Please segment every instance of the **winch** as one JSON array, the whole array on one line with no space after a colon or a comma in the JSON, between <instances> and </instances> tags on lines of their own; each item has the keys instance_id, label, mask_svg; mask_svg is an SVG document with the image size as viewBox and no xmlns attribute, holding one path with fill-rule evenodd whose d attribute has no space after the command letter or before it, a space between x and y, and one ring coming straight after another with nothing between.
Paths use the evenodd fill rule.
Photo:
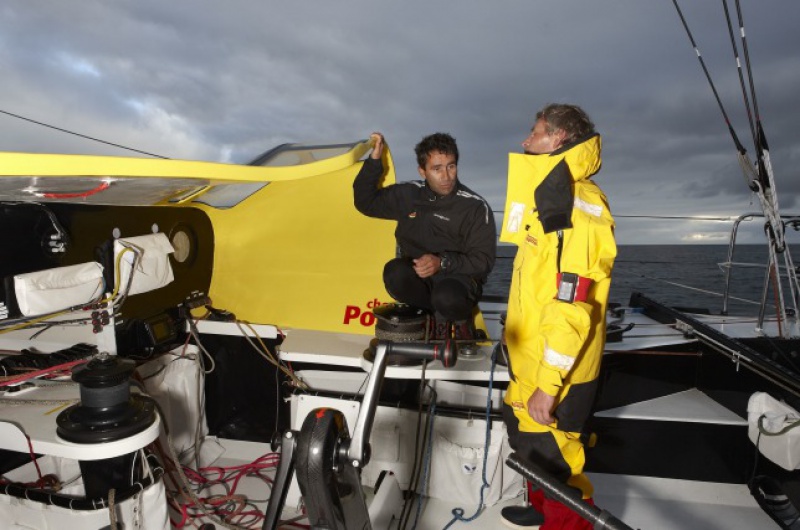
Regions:
<instances>
[{"instance_id":1,"label":"winch","mask_svg":"<svg viewBox=\"0 0 800 530\"><path fill-rule=\"evenodd\" d=\"M115 441L134 435L148 428L155 420L155 403L150 397L130 393L130 378L135 368L134 361L113 356L103 352L87 363L74 369L72 379L80 385L80 403L69 407L60 413L57 418L57 434L65 440L77 443L95 443Z\"/></svg>"}]
</instances>

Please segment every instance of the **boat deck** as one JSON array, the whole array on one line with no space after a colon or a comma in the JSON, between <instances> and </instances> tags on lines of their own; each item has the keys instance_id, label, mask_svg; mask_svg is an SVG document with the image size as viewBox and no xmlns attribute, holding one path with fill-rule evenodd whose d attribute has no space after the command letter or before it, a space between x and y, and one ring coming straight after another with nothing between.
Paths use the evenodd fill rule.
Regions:
<instances>
[{"instance_id":1,"label":"boat deck","mask_svg":"<svg viewBox=\"0 0 800 530\"><path fill-rule=\"evenodd\" d=\"M633 528L652 530L673 530L702 529L706 530L761 529L774 527L775 523L758 506L745 485L699 482L671 479L603 474L589 474L596 490L595 501L599 507L608 511ZM442 530L453 518L452 509L463 508L466 519L473 516L477 507L466 505L459 506L454 503L425 497L416 530ZM248 463L268 451L267 445L248 442L220 440L228 451L216 464L230 466ZM472 522L455 522L450 528L504 528L499 514L503 507L520 503L521 497L503 501L486 509ZM269 490L264 483L254 478L247 478L241 482L240 491L252 499L265 499ZM299 515L292 506L284 510L284 519L294 519ZM412 528L416 512L414 507L407 528ZM398 521L394 520L388 528L398 530ZM262 511L266 503L256 503ZM300 519L299 524L307 524L307 520ZM367 488L366 495L371 498L371 491Z\"/></svg>"},{"instance_id":2,"label":"boat deck","mask_svg":"<svg viewBox=\"0 0 800 530\"><path fill-rule=\"evenodd\" d=\"M774 528L772 520L761 510L744 485L600 473L589 473L596 489L595 503L633 528L670 530L690 528L717 529ZM336 365L353 369L351 383L340 371L329 383L340 390L347 384L360 388L371 365L361 357L371 338L367 336L294 329L289 331L279 353L286 360L322 365ZM596 416L609 418L688 422L742 426L745 420L718 405L697 389L692 389L662 397L601 411ZM620 352L651 348L656 345L689 343L694 339L668 325L659 324L636 310L625 311L621 325L636 324L624 336L622 341L608 344L607 352ZM429 363L425 376L442 386L436 388L442 398L447 397L447 386L487 380L490 374L492 346L483 346L471 357L461 357L454 368L444 369L439 362ZM416 527L420 530L445 528L453 518L452 509L461 507L468 518L476 512L476 506L459 506L452 502L425 497ZM268 444L225 440L219 440L227 451L214 465L227 466L246 464L271 451ZM521 502L521 498L511 498L487 508L472 522L455 522L451 528L501 528L500 509ZM735 336L757 335L752 319L704 316L704 320ZM238 492L246 495L262 513L270 493L269 486L259 478L247 477L241 481ZM475 407L486 406L485 387L475 397L459 386L451 390L453 402ZM421 367L389 367L386 378L420 379ZM494 372L494 381L505 381L509 378L505 367L497 366ZM285 518L298 517L296 502L285 510ZM398 522L375 527L398 529ZM408 528L413 527L413 514Z\"/></svg>"}]
</instances>

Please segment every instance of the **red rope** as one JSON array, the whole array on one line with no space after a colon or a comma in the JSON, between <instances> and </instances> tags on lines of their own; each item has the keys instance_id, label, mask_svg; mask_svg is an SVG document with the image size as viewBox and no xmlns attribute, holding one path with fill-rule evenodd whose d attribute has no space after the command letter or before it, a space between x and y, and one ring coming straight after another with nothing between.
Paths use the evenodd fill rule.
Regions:
<instances>
[{"instance_id":1,"label":"red rope","mask_svg":"<svg viewBox=\"0 0 800 530\"><path fill-rule=\"evenodd\" d=\"M6 377L0 377L0 386L4 386L16 384L22 382L44 375L51 374L51 373L69 369L80 364L86 363L88 359L82 359L80 360L72 361L43 369L34 371L14 377L4 378Z\"/></svg>"},{"instance_id":2,"label":"red rope","mask_svg":"<svg viewBox=\"0 0 800 530\"><path fill-rule=\"evenodd\" d=\"M43 478L41 470L39 466L38 461L34 452L31 439L27 434L24 434L28 444L29 452L36 469L39 480L41 482Z\"/></svg>"},{"instance_id":3,"label":"red rope","mask_svg":"<svg viewBox=\"0 0 800 530\"><path fill-rule=\"evenodd\" d=\"M184 473L188 481L205 489L215 485L227 484L225 495L212 495L208 497L200 497L200 501L208 507L210 512L227 521L250 526L259 522L264 516L260 511L246 510L247 498L236 493L241 479L245 477L256 477L269 484L272 480L261 472L267 469L277 467L280 459L278 453L268 453L247 464L226 467L216 466L210 466L196 470L183 466ZM179 503L175 501L172 506L181 519L177 520L170 518L173 527L180 528L193 524L195 520L202 520L205 515L193 501ZM245 519L250 519L251 523L244 523Z\"/></svg>"}]
</instances>

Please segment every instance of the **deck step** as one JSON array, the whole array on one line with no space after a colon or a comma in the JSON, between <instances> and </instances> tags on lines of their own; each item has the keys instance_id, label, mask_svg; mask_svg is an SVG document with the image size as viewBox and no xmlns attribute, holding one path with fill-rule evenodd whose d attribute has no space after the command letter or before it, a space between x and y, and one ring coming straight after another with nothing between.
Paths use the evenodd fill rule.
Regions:
<instances>
[{"instance_id":1,"label":"deck step","mask_svg":"<svg viewBox=\"0 0 800 530\"><path fill-rule=\"evenodd\" d=\"M747 420L739 416L715 401L698 389L694 388L665 396L601 411L595 413L595 417L663 421L688 422L727 425L747 425Z\"/></svg>"},{"instance_id":2,"label":"deck step","mask_svg":"<svg viewBox=\"0 0 800 530\"><path fill-rule=\"evenodd\" d=\"M747 436L747 421L720 404L698 389L692 388L667 395L596 412L587 424L588 432L594 434L593 443L587 449L587 470L593 472L639 476L649 476L735 484L744 484L751 470L754 448Z\"/></svg>"}]
</instances>

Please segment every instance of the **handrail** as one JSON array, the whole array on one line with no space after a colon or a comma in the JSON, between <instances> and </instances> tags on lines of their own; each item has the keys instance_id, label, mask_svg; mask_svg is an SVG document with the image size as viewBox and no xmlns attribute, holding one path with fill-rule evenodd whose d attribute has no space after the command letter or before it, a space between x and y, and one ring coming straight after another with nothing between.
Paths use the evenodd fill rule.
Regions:
<instances>
[{"instance_id":1,"label":"handrail","mask_svg":"<svg viewBox=\"0 0 800 530\"><path fill-rule=\"evenodd\" d=\"M728 249L727 260L728 263L732 263L738 229L739 225L743 220L752 219L757 216L763 217L763 214L755 213L748 213L740 216L734 221L731 232ZM727 267L725 271L725 285L723 293L723 302L721 314L726 316L728 313L728 305L730 286L732 267Z\"/></svg>"},{"instance_id":2,"label":"handrail","mask_svg":"<svg viewBox=\"0 0 800 530\"><path fill-rule=\"evenodd\" d=\"M734 263L733 259L739 226L742 221L751 220L757 217L765 218L765 214L752 212L738 216L732 226L729 242L725 273L725 284L723 295L722 315L728 315L728 304L730 296L730 288L732 271ZM765 317L771 267L774 265L779 274L780 266L774 258L773 252L770 252L769 261L766 266L766 271L760 304L757 328L762 330ZM795 309L797 312L797 304L800 288L797 283L796 271L790 270L793 266L788 245L783 249L785 263L784 268L787 272L790 284L790 292ZM790 225L797 230L800 225L800 218L796 215L783 215L779 217L784 225ZM778 309L781 315L785 315L785 308L779 307ZM776 281L781 282L780 273ZM782 304L783 297L781 293L780 299Z\"/></svg>"}]
</instances>

